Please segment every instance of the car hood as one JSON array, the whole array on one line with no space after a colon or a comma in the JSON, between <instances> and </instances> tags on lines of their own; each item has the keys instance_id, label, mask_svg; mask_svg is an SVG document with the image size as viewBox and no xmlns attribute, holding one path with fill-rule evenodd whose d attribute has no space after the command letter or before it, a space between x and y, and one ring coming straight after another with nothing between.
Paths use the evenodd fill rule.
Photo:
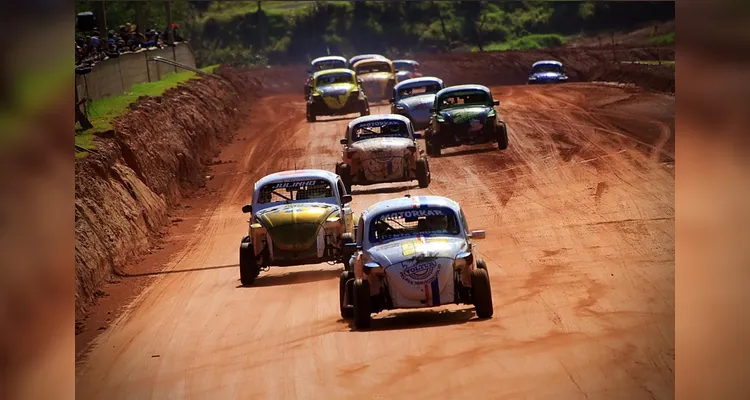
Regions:
<instances>
[{"instance_id":1,"label":"car hood","mask_svg":"<svg viewBox=\"0 0 750 400\"><path fill-rule=\"evenodd\" d=\"M256 220L267 229L275 245L282 249L291 251L296 250L306 249L315 243L319 231L328 217L339 212L340 208L331 204L312 202L308 203L298 203L281 205L259 211L255 216Z\"/></svg>"},{"instance_id":2,"label":"car hood","mask_svg":"<svg viewBox=\"0 0 750 400\"><path fill-rule=\"evenodd\" d=\"M439 114L451 122L458 124L468 123L472 120L476 119L483 123L486 121L488 115L492 109L491 107L481 106L469 106L463 107L449 109L440 111Z\"/></svg>"},{"instance_id":3,"label":"car hood","mask_svg":"<svg viewBox=\"0 0 750 400\"><path fill-rule=\"evenodd\" d=\"M538 72L540 73L535 73L530 76L536 79L557 79L563 76L564 75L558 72Z\"/></svg>"},{"instance_id":4,"label":"car hood","mask_svg":"<svg viewBox=\"0 0 750 400\"><path fill-rule=\"evenodd\" d=\"M373 72L375 73L370 73L359 75L360 78L364 83L385 81L389 80L392 76L392 74L385 72Z\"/></svg>"},{"instance_id":5,"label":"car hood","mask_svg":"<svg viewBox=\"0 0 750 400\"><path fill-rule=\"evenodd\" d=\"M435 237L418 239L413 237L371 247L368 251L369 258L373 261L386 268L405 261L422 259L427 258L443 258L454 259L459 253L468 251L468 246L464 239L453 237Z\"/></svg>"},{"instance_id":6,"label":"car hood","mask_svg":"<svg viewBox=\"0 0 750 400\"><path fill-rule=\"evenodd\" d=\"M353 143L350 147L364 154L370 154L375 157L377 157L379 153L387 153L383 155L389 156L402 155L407 146L413 145L413 141L407 138L390 138L386 137L384 138L376 138L361 140Z\"/></svg>"},{"instance_id":7,"label":"car hood","mask_svg":"<svg viewBox=\"0 0 750 400\"><path fill-rule=\"evenodd\" d=\"M354 87L353 83L339 83L335 84L327 85L317 88L315 92L323 96L339 96L346 95L351 92Z\"/></svg>"},{"instance_id":8,"label":"car hood","mask_svg":"<svg viewBox=\"0 0 750 400\"><path fill-rule=\"evenodd\" d=\"M435 94L424 94L411 97L409 97L399 101L398 104L402 105L410 110L418 109L427 108L431 107L434 102Z\"/></svg>"}]
</instances>

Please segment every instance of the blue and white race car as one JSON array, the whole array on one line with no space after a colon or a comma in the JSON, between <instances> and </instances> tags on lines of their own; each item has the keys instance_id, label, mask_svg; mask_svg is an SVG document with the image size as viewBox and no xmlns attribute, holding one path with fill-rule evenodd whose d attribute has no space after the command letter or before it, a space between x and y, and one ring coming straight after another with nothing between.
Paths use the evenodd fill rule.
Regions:
<instances>
[{"instance_id":1,"label":"blue and white race car","mask_svg":"<svg viewBox=\"0 0 750 400\"><path fill-rule=\"evenodd\" d=\"M399 83L394 87L393 96L391 100L391 113L402 115L410 119L415 130L425 130L430 124L431 113L430 109L433 105L436 93L445 87L441 79L434 77L420 77L405 80Z\"/></svg>"},{"instance_id":2,"label":"blue and white race car","mask_svg":"<svg viewBox=\"0 0 750 400\"><path fill-rule=\"evenodd\" d=\"M435 307L446 304L473 304L478 318L489 318L494 314L489 275L484 261L476 258L474 239L484 239L484 231L470 231L464 214L459 204L451 199L439 196L407 196L375 203L362 213L356 226L355 243L344 244L357 249L350 261L349 268L343 272L340 278L340 310L343 318L353 318L356 329L370 327L371 314L390 309L419 308Z\"/></svg>"},{"instance_id":3,"label":"blue and white race car","mask_svg":"<svg viewBox=\"0 0 750 400\"><path fill-rule=\"evenodd\" d=\"M567 82L568 78L561 62L552 60L544 60L533 63L528 80L528 84L534 84L557 83Z\"/></svg>"}]
</instances>

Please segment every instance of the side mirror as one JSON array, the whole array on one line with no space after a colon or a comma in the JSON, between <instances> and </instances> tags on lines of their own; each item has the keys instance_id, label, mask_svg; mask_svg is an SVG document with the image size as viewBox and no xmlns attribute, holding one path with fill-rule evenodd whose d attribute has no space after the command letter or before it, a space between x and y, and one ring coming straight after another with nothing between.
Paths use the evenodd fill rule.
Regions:
<instances>
[{"instance_id":1,"label":"side mirror","mask_svg":"<svg viewBox=\"0 0 750 400\"><path fill-rule=\"evenodd\" d=\"M340 138L340 144L344 145L348 144L348 140L346 138L342 138L341 140Z\"/></svg>"},{"instance_id":2,"label":"side mirror","mask_svg":"<svg viewBox=\"0 0 750 400\"><path fill-rule=\"evenodd\" d=\"M348 194L344 195L343 195L341 199L342 203L342 204L346 204L351 202L353 199L352 195Z\"/></svg>"},{"instance_id":3,"label":"side mirror","mask_svg":"<svg viewBox=\"0 0 750 400\"><path fill-rule=\"evenodd\" d=\"M252 205L248 204L242 207L242 212L245 213L252 213Z\"/></svg>"},{"instance_id":4,"label":"side mirror","mask_svg":"<svg viewBox=\"0 0 750 400\"><path fill-rule=\"evenodd\" d=\"M436 108L434 107L430 107L429 111L430 113L434 113L436 112Z\"/></svg>"},{"instance_id":5,"label":"side mirror","mask_svg":"<svg viewBox=\"0 0 750 400\"><path fill-rule=\"evenodd\" d=\"M358 84L361 85L363 84L363 81L362 80L358 78L357 81Z\"/></svg>"},{"instance_id":6,"label":"side mirror","mask_svg":"<svg viewBox=\"0 0 750 400\"><path fill-rule=\"evenodd\" d=\"M419 139L422 138L422 134L420 133L416 133L416 131L413 135L413 136L415 139Z\"/></svg>"},{"instance_id":7,"label":"side mirror","mask_svg":"<svg viewBox=\"0 0 750 400\"><path fill-rule=\"evenodd\" d=\"M483 230L474 230L473 232L472 230L469 236L473 239L484 239L485 237L485 231Z\"/></svg>"},{"instance_id":8,"label":"side mirror","mask_svg":"<svg viewBox=\"0 0 750 400\"><path fill-rule=\"evenodd\" d=\"M499 106L500 103L499 100L494 100L493 103L493 105L498 106Z\"/></svg>"}]
</instances>

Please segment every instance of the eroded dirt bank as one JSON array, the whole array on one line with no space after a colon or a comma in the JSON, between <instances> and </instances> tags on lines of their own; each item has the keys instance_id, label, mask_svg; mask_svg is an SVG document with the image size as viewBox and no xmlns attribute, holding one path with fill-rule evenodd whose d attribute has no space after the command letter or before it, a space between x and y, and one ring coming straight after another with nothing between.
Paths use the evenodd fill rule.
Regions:
<instances>
[{"instance_id":1,"label":"eroded dirt bank","mask_svg":"<svg viewBox=\"0 0 750 400\"><path fill-rule=\"evenodd\" d=\"M113 123L114 130L95 138L96 152L76 161L75 171L76 297L76 318L79 324L86 313L86 308L99 294L101 284L117 274L119 268L147 253L168 222L170 209L176 205L184 195L204 186L207 178L205 168L216 153L233 136L239 118L248 105L265 90L273 90L274 86L266 87L260 82L275 80L273 75L284 72L263 70L239 71L222 67L218 78L210 77L192 81L169 91L161 97L144 98L132 106L128 113Z\"/></svg>"}]
</instances>

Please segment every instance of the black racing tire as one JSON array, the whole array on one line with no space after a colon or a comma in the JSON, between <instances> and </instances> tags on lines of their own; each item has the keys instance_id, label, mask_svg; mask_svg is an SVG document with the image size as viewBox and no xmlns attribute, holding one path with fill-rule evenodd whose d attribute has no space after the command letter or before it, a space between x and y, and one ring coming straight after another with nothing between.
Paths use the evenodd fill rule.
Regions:
<instances>
[{"instance_id":1,"label":"black racing tire","mask_svg":"<svg viewBox=\"0 0 750 400\"><path fill-rule=\"evenodd\" d=\"M354 314L354 309L351 307L346 307L345 301L347 292L347 286L349 286L349 298L351 299L352 292L351 285L347 283L349 280L354 278L354 274L349 271L343 271L340 277L339 293L340 293L339 301L340 305L340 314L343 319L351 319Z\"/></svg>"},{"instance_id":2,"label":"black racing tire","mask_svg":"<svg viewBox=\"0 0 750 400\"><path fill-rule=\"evenodd\" d=\"M370 111L369 104L367 100L363 100L361 105L360 108L360 116L365 116L370 115Z\"/></svg>"},{"instance_id":3,"label":"black racing tire","mask_svg":"<svg viewBox=\"0 0 750 400\"><path fill-rule=\"evenodd\" d=\"M430 139L425 139L425 143L426 151L429 156L436 157L440 157L441 155L441 148L439 144L435 143L433 138L428 138Z\"/></svg>"},{"instance_id":4,"label":"black racing tire","mask_svg":"<svg viewBox=\"0 0 750 400\"><path fill-rule=\"evenodd\" d=\"M240 279L243 286L251 286L259 274L260 271L258 267L256 258L254 253L254 249L250 241L249 237L246 236L242 241L240 248L239 255Z\"/></svg>"},{"instance_id":5,"label":"black racing tire","mask_svg":"<svg viewBox=\"0 0 750 400\"><path fill-rule=\"evenodd\" d=\"M428 160L424 157L416 160L416 175L418 182L420 188L427 188L431 181L431 176L430 174Z\"/></svg>"},{"instance_id":6,"label":"black racing tire","mask_svg":"<svg viewBox=\"0 0 750 400\"><path fill-rule=\"evenodd\" d=\"M473 270L471 275L472 287L472 302L475 307L475 311L478 318L491 318L494 312L489 275L487 269L478 267Z\"/></svg>"},{"instance_id":7,"label":"black racing tire","mask_svg":"<svg viewBox=\"0 0 750 400\"><path fill-rule=\"evenodd\" d=\"M345 244L349 243L353 243L355 242L353 234L349 232L346 232L341 235L340 239L340 243L342 247L342 262L344 265L344 270L349 270L349 262L351 258L354 254L355 250L350 247L346 247Z\"/></svg>"},{"instance_id":8,"label":"black racing tire","mask_svg":"<svg viewBox=\"0 0 750 400\"><path fill-rule=\"evenodd\" d=\"M306 112L307 123L308 122L312 123L316 122L317 119L315 114L311 109L310 111L310 107L308 105Z\"/></svg>"},{"instance_id":9,"label":"black racing tire","mask_svg":"<svg viewBox=\"0 0 750 400\"><path fill-rule=\"evenodd\" d=\"M345 163L341 163L339 167L339 174L341 177L343 183L348 194L351 194L352 184L351 167Z\"/></svg>"},{"instance_id":10,"label":"black racing tire","mask_svg":"<svg viewBox=\"0 0 750 400\"><path fill-rule=\"evenodd\" d=\"M508 139L507 128L506 123L502 122L496 127L497 137L497 144L499 150L506 150L508 147Z\"/></svg>"},{"instance_id":11,"label":"black racing tire","mask_svg":"<svg viewBox=\"0 0 750 400\"><path fill-rule=\"evenodd\" d=\"M355 279L353 287L353 293L354 307L353 314L354 324L356 329L366 329L370 327L371 323L371 302L369 281L360 279Z\"/></svg>"}]
</instances>

